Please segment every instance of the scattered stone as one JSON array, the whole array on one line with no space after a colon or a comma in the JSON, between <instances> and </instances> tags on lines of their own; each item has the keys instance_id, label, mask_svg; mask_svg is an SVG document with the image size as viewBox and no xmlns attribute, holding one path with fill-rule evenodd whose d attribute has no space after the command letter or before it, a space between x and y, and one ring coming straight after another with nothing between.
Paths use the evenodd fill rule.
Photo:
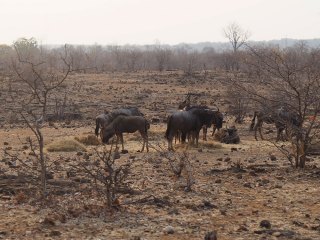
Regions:
<instances>
[{"instance_id":1,"label":"scattered stone","mask_svg":"<svg viewBox=\"0 0 320 240\"><path fill-rule=\"evenodd\" d=\"M231 152L236 151L238 151L238 149L234 147L231 147Z\"/></svg>"},{"instance_id":2,"label":"scattered stone","mask_svg":"<svg viewBox=\"0 0 320 240\"><path fill-rule=\"evenodd\" d=\"M262 228L271 229L271 225L270 221L266 220L262 220L260 223L260 227Z\"/></svg>"},{"instance_id":3,"label":"scattered stone","mask_svg":"<svg viewBox=\"0 0 320 240\"><path fill-rule=\"evenodd\" d=\"M125 150L125 149L120 152L123 154L127 154L128 152L128 150Z\"/></svg>"},{"instance_id":4,"label":"scattered stone","mask_svg":"<svg viewBox=\"0 0 320 240\"><path fill-rule=\"evenodd\" d=\"M248 188L252 188L251 183L246 182L246 184L245 182L243 186Z\"/></svg>"},{"instance_id":5,"label":"scattered stone","mask_svg":"<svg viewBox=\"0 0 320 240\"><path fill-rule=\"evenodd\" d=\"M247 227L243 225L239 227L237 231L239 232L248 231L249 231Z\"/></svg>"},{"instance_id":6,"label":"scattered stone","mask_svg":"<svg viewBox=\"0 0 320 240\"><path fill-rule=\"evenodd\" d=\"M214 182L217 183L221 183L223 181L220 179L218 179Z\"/></svg>"},{"instance_id":7,"label":"scattered stone","mask_svg":"<svg viewBox=\"0 0 320 240\"><path fill-rule=\"evenodd\" d=\"M204 240L217 240L217 232L216 231L213 231L206 233Z\"/></svg>"},{"instance_id":8,"label":"scattered stone","mask_svg":"<svg viewBox=\"0 0 320 240\"><path fill-rule=\"evenodd\" d=\"M55 222L54 219L47 217L41 222L41 223L48 226L55 226Z\"/></svg>"},{"instance_id":9,"label":"scattered stone","mask_svg":"<svg viewBox=\"0 0 320 240\"><path fill-rule=\"evenodd\" d=\"M82 156L83 154L83 152L77 152L77 156Z\"/></svg>"},{"instance_id":10,"label":"scattered stone","mask_svg":"<svg viewBox=\"0 0 320 240\"><path fill-rule=\"evenodd\" d=\"M6 146L10 144L7 142L2 143Z\"/></svg>"},{"instance_id":11,"label":"scattered stone","mask_svg":"<svg viewBox=\"0 0 320 240\"><path fill-rule=\"evenodd\" d=\"M230 162L231 160L231 158L230 157L226 157L224 161L225 162Z\"/></svg>"},{"instance_id":12,"label":"scattered stone","mask_svg":"<svg viewBox=\"0 0 320 240\"><path fill-rule=\"evenodd\" d=\"M166 226L163 230L164 233L167 234L173 234L175 231L174 227L173 227L169 225L170 226Z\"/></svg>"},{"instance_id":13,"label":"scattered stone","mask_svg":"<svg viewBox=\"0 0 320 240\"><path fill-rule=\"evenodd\" d=\"M139 236L134 236L129 240L141 240L143 239Z\"/></svg>"},{"instance_id":14,"label":"scattered stone","mask_svg":"<svg viewBox=\"0 0 320 240\"><path fill-rule=\"evenodd\" d=\"M277 159L275 155L271 154L270 157L271 162L272 161L276 161Z\"/></svg>"},{"instance_id":15,"label":"scattered stone","mask_svg":"<svg viewBox=\"0 0 320 240\"><path fill-rule=\"evenodd\" d=\"M113 159L116 160L114 159L119 159L120 157L120 153L117 151L116 150L113 154Z\"/></svg>"},{"instance_id":16,"label":"scattered stone","mask_svg":"<svg viewBox=\"0 0 320 240\"><path fill-rule=\"evenodd\" d=\"M179 215L179 210L176 208L169 210L168 213L170 215Z\"/></svg>"},{"instance_id":17,"label":"scattered stone","mask_svg":"<svg viewBox=\"0 0 320 240\"><path fill-rule=\"evenodd\" d=\"M61 232L56 230L54 230L50 232L50 236L52 237L56 236L60 236L61 234Z\"/></svg>"},{"instance_id":18,"label":"scattered stone","mask_svg":"<svg viewBox=\"0 0 320 240\"><path fill-rule=\"evenodd\" d=\"M217 206L213 204L208 201L204 200L206 201L203 201L203 207L206 209L213 209L213 208L217 209L218 207Z\"/></svg>"},{"instance_id":19,"label":"scattered stone","mask_svg":"<svg viewBox=\"0 0 320 240\"><path fill-rule=\"evenodd\" d=\"M224 158L218 158L215 160L220 161L224 160L222 159Z\"/></svg>"}]
</instances>

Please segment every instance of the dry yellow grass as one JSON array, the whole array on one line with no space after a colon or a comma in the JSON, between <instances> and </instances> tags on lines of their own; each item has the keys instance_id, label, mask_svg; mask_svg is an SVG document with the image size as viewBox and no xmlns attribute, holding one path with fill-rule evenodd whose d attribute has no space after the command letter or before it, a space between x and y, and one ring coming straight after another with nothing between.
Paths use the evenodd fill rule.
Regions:
<instances>
[{"instance_id":1,"label":"dry yellow grass","mask_svg":"<svg viewBox=\"0 0 320 240\"><path fill-rule=\"evenodd\" d=\"M59 140L58 140L51 143L46 146L45 149L49 152L63 152L82 151L86 151L86 147L81 143L71 138L67 138Z\"/></svg>"},{"instance_id":2,"label":"dry yellow grass","mask_svg":"<svg viewBox=\"0 0 320 240\"><path fill-rule=\"evenodd\" d=\"M90 134L86 136L75 137L75 140L85 145L92 145L96 146L101 144L100 140L94 135L92 134Z\"/></svg>"}]
</instances>

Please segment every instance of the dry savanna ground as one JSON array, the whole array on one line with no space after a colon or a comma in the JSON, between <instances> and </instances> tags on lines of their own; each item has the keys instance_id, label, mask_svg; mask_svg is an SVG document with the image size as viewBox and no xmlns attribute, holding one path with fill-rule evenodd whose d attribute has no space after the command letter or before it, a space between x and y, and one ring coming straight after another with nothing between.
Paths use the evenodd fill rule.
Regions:
<instances>
[{"instance_id":1,"label":"dry savanna ground","mask_svg":"<svg viewBox=\"0 0 320 240\"><path fill-rule=\"evenodd\" d=\"M77 120L46 123L43 129L49 164L53 165L48 182L48 195L45 201L38 200L36 190L20 169L24 169L21 163L1 153L0 170L0 239L199 239L204 239L207 232L217 231L218 239L320 239L320 180L319 158L313 155L308 158L307 168L303 170L296 170L291 167L289 162L270 141L256 141L248 128L250 121L250 115L243 124L234 124L234 117L229 115L225 117L225 125L236 125L241 139L240 144L224 144L217 141L210 135L207 142L200 140L199 146L176 144L176 153L167 153L164 135L166 128L165 118L177 108L178 103L183 100L187 92L199 93L196 103L219 106L221 111L228 111L229 101L226 95L227 89L223 82L228 73L211 73L205 79L200 73L197 77L187 78L178 72L155 73L149 72L120 73L72 75L65 84L65 88L68 93L68 100L79 107L82 118ZM139 151L142 145L139 134L125 134L125 148L129 153L120 153L120 158L115 161L118 165L130 163L130 172L125 181L131 190L119 193L113 208L108 210L93 189L92 179L73 166L82 161L94 162L97 158L96 152L111 146L81 144L74 140L94 135L95 116L105 110L111 110L121 106L138 106L152 124L149 133L151 147L149 153ZM12 114L7 110L0 111L3 121L0 130L1 148L9 150L18 150L20 155L28 164L32 163L30 149L25 139L32 134L30 130L21 124L12 122ZM187 163L180 176L174 172L174 168L182 158ZM275 139L273 126L264 127L267 139ZM52 151L59 141L63 143L58 148L67 147L72 143L76 145L62 151ZM4 92L0 99L4 104L7 99ZM97 139L92 138L90 143L95 144Z\"/></svg>"}]
</instances>

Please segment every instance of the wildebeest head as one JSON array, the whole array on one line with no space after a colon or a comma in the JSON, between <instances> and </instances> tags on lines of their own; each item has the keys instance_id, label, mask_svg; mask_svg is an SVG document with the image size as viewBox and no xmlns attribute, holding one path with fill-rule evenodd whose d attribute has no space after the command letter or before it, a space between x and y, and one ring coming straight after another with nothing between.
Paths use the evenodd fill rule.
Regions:
<instances>
[{"instance_id":1,"label":"wildebeest head","mask_svg":"<svg viewBox=\"0 0 320 240\"><path fill-rule=\"evenodd\" d=\"M189 111L198 116L199 119L202 125L210 126L214 117L215 112L209 109L201 108L192 108L194 109L190 109Z\"/></svg>"},{"instance_id":2,"label":"wildebeest head","mask_svg":"<svg viewBox=\"0 0 320 240\"><path fill-rule=\"evenodd\" d=\"M221 112L217 111L216 110L214 117L214 121L217 129L220 130L218 129L222 128L223 122L223 114Z\"/></svg>"},{"instance_id":3,"label":"wildebeest head","mask_svg":"<svg viewBox=\"0 0 320 240\"><path fill-rule=\"evenodd\" d=\"M101 134L102 132L102 142L107 144L109 143L109 139L114 135L114 132L108 129L102 129Z\"/></svg>"}]
</instances>

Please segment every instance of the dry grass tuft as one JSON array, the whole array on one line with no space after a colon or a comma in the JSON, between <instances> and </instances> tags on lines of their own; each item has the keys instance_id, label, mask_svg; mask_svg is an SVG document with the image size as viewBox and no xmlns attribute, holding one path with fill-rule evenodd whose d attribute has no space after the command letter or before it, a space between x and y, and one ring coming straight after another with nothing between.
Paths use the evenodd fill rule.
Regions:
<instances>
[{"instance_id":1,"label":"dry grass tuft","mask_svg":"<svg viewBox=\"0 0 320 240\"><path fill-rule=\"evenodd\" d=\"M86 136L75 137L75 140L85 145L92 145L96 146L101 144L100 140L94 135L92 134L90 134Z\"/></svg>"},{"instance_id":2,"label":"dry grass tuft","mask_svg":"<svg viewBox=\"0 0 320 240\"><path fill-rule=\"evenodd\" d=\"M51 143L46 146L45 149L49 152L63 152L82 151L86 151L86 147L81 143L71 138L65 138L67 139L58 140Z\"/></svg>"}]
</instances>

